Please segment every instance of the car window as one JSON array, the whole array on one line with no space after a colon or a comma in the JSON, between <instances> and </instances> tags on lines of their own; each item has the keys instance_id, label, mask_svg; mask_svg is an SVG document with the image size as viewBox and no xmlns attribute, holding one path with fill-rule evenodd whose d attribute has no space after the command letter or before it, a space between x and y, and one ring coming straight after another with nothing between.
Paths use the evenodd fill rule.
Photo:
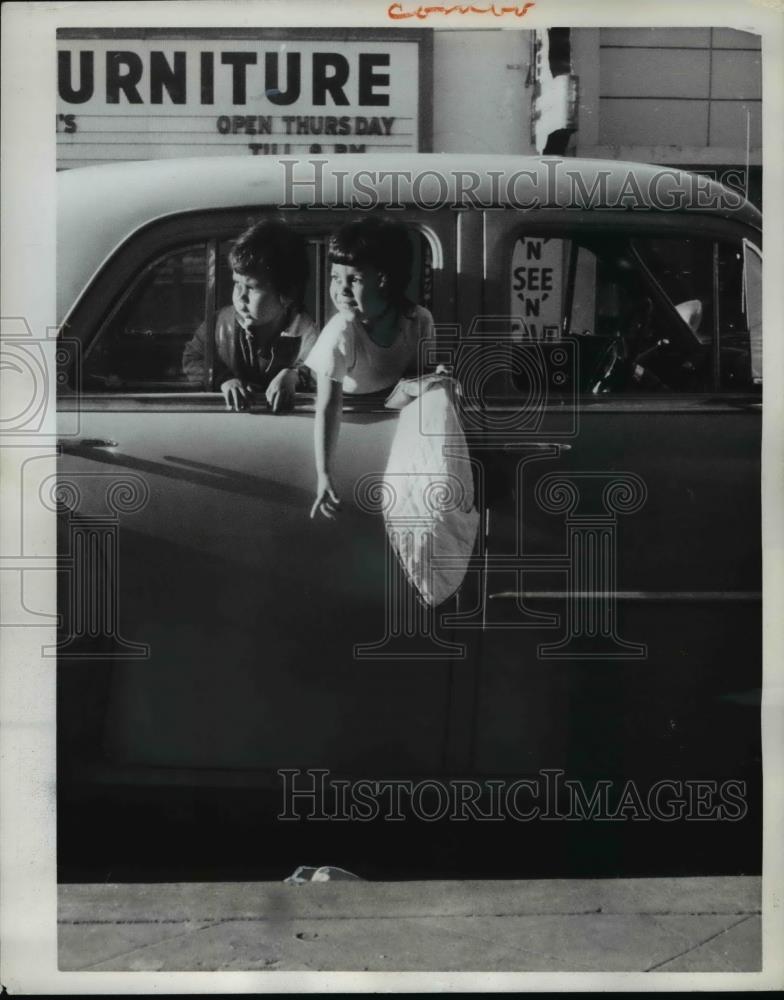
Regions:
<instances>
[{"instance_id":1,"label":"car window","mask_svg":"<svg viewBox=\"0 0 784 1000\"><path fill-rule=\"evenodd\" d=\"M509 337L542 345L568 341L574 347L575 365L573 379L563 383L560 392L578 392L595 395L667 392L704 392L747 388L752 382L751 351L744 279L743 245L727 242L716 244L720 349L717 363L714 353L714 243L711 239L679 237L663 239L581 235L579 239L528 234L517 237L512 251L509 290Z\"/></svg>"},{"instance_id":2,"label":"car window","mask_svg":"<svg viewBox=\"0 0 784 1000\"><path fill-rule=\"evenodd\" d=\"M207 358L214 335L214 317L220 309L231 304L233 280L228 258L236 237L194 242L156 255L128 284L112 307L86 351L81 375L82 390L90 393L167 392L209 391ZM335 312L329 296L327 249L331 226L322 233L307 235L306 240L310 275L305 294L305 311L321 329ZM433 307L433 252L428 238L413 226L409 229L415 256L409 295L413 301ZM216 252L215 281L210 288L210 260Z\"/></svg>"},{"instance_id":3,"label":"car window","mask_svg":"<svg viewBox=\"0 0 784 1000\"><path fill-rule=\"evenodd\" d=\"M762 378L762 259L759 250L748 241L743 240L743 298L749 332L752 378L755 384L760 383Z\"/></svg>"},{"instance_id":4,"label":"car window","mask_svg":"<svg viewBox=\"0 0 784 1000\"><path fill-rule=\"evenodd\" d=\"M712 344L717 325L719 341L719 389L730 391L750 388L753 382L750 332L756 321L750 316L745 284L744 251L743 241L713 241L702 238L655 240L651 239L635 241L635 246L673 302L704 344ZM761 342L761 325L757 320L755 337ZM714 266L716 270L716 297L713 291Z\"/></svg>"},{"instance_id":5,"label":"car window","mask_svg":"<svg viewBox=\"0 0 784 1000\"><path fill-rule=\"evenodd\" d=\"M207 275L207 243L203 242L169 252L147 267L131 286L127 294L103 325L86 355L84 367L84 386L89 391L139 390L144 391L200 390L204 386L189 381L183 369L183 351L205 318Z\"/></svg>"}]
</instances>

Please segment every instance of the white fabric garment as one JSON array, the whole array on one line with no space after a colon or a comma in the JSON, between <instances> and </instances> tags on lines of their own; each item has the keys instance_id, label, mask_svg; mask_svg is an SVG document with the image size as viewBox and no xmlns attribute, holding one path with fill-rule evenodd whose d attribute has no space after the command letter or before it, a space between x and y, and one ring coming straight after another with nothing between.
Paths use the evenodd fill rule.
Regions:
<instances>
[{"instance_id":1,"label":"white fabric garment","mask_svg":"<svg viewBox=\"0 0 784 1000\"><path fill-rule=\"evenodd\" d=\"M384 479L385 492L389 497L384 516L388 536L409 580L429 606L437 606L454 594L463 581L474 546L480 516L474 505L473 480L467 445L452 398L453 380L445 376L431 375L400 382L386 403L401 411Z\"/></svg>"}]
</instances>

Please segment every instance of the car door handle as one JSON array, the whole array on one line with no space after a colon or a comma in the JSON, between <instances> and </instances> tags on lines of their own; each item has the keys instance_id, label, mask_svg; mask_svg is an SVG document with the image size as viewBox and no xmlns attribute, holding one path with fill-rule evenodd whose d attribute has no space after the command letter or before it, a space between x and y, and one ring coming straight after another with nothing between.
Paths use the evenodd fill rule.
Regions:
<instances>
[{"instance_id":1,"label":"car door handle","mask_svg":"<svg viewBox=\"0 0 784 1000\"><path fill-rule=\"evenodd\" d=\"M58 439L58 446L65 450L77 448L92 448L96 449L103 448L114 448L118 446L118 442L110 439L94 438L87 438L74 441L70 440Z\"/></svg>"},{"instance_id":2,"label":"car door handle","mask_svg":"<svg viewBox=\"0 0 784 1000\"><path fill-rule=\"evenodd\" d=\"M502 445L502 450L506 452L529 451L538 451L556 449L563 451L568 451L572 448L571 444L556 442L510 442Z\"/></svg>"}]
</instances>

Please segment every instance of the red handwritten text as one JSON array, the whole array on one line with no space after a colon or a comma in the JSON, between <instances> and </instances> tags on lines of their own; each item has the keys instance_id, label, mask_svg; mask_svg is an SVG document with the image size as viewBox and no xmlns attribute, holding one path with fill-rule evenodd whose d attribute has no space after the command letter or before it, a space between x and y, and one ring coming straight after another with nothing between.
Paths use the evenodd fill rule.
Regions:
<instances>
[{"instance_id":1,"label":"red handwritten text","mask_svg":"<svg viewBox=\"0 0 784 1000\"><path fill-rule=\"evenodd\" d=\"M519 18L525 16L530 9L536 6L532 1L520 6L497 6L493 4L486 6L463 5L443 6L419 6L415 9L405 10L400 2L395 2L390 5L387 12L389 17L394 20L413 18L422 20L437 14L448 16L454 14L490 14L495 17L511 15Z\"/></svg>"}]
</instances>

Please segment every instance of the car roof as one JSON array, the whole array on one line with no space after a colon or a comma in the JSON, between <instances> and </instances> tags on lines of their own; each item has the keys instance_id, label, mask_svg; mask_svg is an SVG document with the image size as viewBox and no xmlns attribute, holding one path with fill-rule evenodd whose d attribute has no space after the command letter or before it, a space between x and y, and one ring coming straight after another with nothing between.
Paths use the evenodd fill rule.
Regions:
<instances>
[{"instance_id":1,"label":"car roof","mask_svg":"<svg viewBox=\"0 0 784 1000\"><path fill-rule=\"evenodd\" d=\"M139 161L69 169L58 173L58 323L62 321L100 267L133 233L156 220L197 211L278 206L305 207L316 203L341 207L354 195L356 208L366 207L368 197L378 197L381 207L391 199L407 205L468 204L532 207L601 209L611 205L644 209L682 205L680 210L734 219L753 228L762 229L760 212L740 195L705 177L699 178L699 198L695 198L695 176L673 168L636 163L576 158L438 154L372 155L303 158L242 155ZM390 175L397 172L399 189L393 194Z\"/></svg>"}]
</instances>

